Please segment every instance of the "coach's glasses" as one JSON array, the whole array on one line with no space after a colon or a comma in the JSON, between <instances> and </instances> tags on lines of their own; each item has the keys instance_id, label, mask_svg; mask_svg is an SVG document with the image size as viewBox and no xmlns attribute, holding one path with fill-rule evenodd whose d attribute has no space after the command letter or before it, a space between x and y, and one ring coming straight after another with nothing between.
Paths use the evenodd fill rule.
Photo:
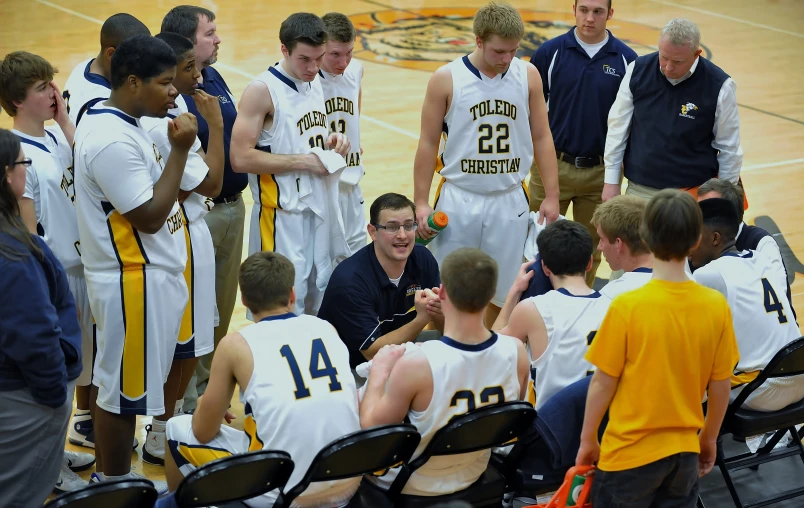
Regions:
<instances>
[{"instance_id":1,"label":"coach's glasses","mask_svg":"<svg viewBox=\"0 0 804 508\"><path fill-rule=\"evenodd\" d=\"M14 164L15 165L16 165L20 164L26 166L24 167L29 167L31 166L33 161L30 158L26 158L19 161L15 161Z\"/></svg>"},{"instance_id":2,"label":"coach's glasses","mask_svg":"<svg viewBox=\"0 0 804 508\"><path fill-rule=\"evenodd\" d=\"M375 228L386 230L389 234L396 234L399 232L400 228L404 228L404 232L412 232L417 230L418 224L415 222L405 222L404 224L394 223L387 223L386 225L372 224Z\"/></svg>"}]
</instances>

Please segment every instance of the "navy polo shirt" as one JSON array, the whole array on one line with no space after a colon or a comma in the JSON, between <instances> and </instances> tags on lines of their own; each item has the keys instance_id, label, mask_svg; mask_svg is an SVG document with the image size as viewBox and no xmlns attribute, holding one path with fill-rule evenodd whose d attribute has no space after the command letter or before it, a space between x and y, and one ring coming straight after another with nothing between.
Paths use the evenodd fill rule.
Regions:
<instances>
[{"instance_id":1,"label":"navy polo shirt","mask_svg":"<svg viewBox=\"0 0 804 508\"><path fill-rule=\"evenodd\" d=\"M248 184L248 175L244 173L237 173L232 170L230 159L230 146L233 127L237 114L234 100L229 88L218 71L211 67L205 67L201 72L203 79L203 88L205 92L219 98L224 125L223 140L225 155L225 161L222 187L219 197L228 198L244 190ZM208 151L209 129L207 122L199 113L192 96L184 95L189 112L197 116L198 131L197 135L204 151Z\"/></svg>"},{"instance_id":2,"label":"navy polo shirt","mask_svg":"<svg viewBox=\"0 0 804 508\"><path fill-rule=\"evenodd\" d=\"M398 287L392 283L377 259L373 242L340 263L333 271L323 298L318 317L331 323L336 329L341 339L349 349L352 369L367 360L360 351L368 349L377 339L413 321L416 315L414 303L416 290L439 287L440 279L438 265L434 257L426 247L416 244L408 259Z\"/></svg>"},{"instance_id":3,"label":"navy polo shirt","mask_svg":"<svg viewBox=\"0 0 804 508\"><path fill-rule=\"evenodd\" d=\"M637 58L636 52L609 33L607 42L592 59L577 42L573 28L566 33L542 44L531 57L531 62L538 70L541 76L545 100L549 102L548 118L556 149L577 157L590 157L603 156L607 131L608 113L615 99L628 64Z\"/></svg>"}]
</instances>

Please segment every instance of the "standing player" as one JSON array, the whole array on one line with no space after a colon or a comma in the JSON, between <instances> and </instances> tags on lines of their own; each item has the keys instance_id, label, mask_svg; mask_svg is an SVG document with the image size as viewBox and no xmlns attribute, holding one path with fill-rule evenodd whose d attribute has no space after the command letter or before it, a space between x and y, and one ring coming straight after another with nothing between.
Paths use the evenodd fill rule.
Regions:
<instances>
[{"instance_id":1,"label":"standing player","mask_svg":"<svg viewBox=\"0 0 804 508\"><path fill-rule=\"evenodd\" d=\"M783 264L766 250L738 252L735 246L739 222L738 213L731 201L723 198L710 198L699 202L703 217L702 241L691 254L690 259L696 268L693 277L696 282L718 291L724 295L730 307L740 358L731 379L732 401L747 383L752 382L778 351L802 335L794 319L790 303L785 293L787 278ZM743 407L759 411L777 411L804 398L804 385L800 376L793 376L768 380L749 396Z\"/></svg>"},{"instance_id":2,"label":"standing player","mask_svg":"<svg viewBox=\"0 0 804 508\"><path fill-rule=\"evenodd\" d=\"M312 178L326 176L328 171L317 156L309 152L316 147L323 149L330 147L342 155L348 155L350 148L346 135L328 132L325 101L318 74L326 50L327 32L323 21L314 14L296 13L288 17L281 25L279 34L283 59L258 76L245 90L240 102L240 112L234 125L230 154L234 171L249 173L250 185L255 204L253 208L248 252L276 251L288 258L295 266L296 313L315 312L324 294L316 285L316 278L323 275L314 271L314 259L317 247L315 239L316 216L302 192L302 183L309 190ZM314 201L324 200L326 196L313 196Z\"/></svg>"},{"instance_id":3,"label":"standing player","mask_svg":"<svg viewBox=\"0 0 804 508\"><path fill-rule=\"evenodd\" d=\"M554 290L520 301L521 294L527 287L533 272L527 272L530 263L523 264L493 328L502 334L516 337L527 345L531 363L535 400L531 400L537 410L559 391L589 374L592 367L584 357L611 303L609 298L588 287L585 277L593 265L592 238L585 226L575 221L561 220L548 225L536 238L543 265L534 269L543 271L548 276Z\"/></svg>"},{"instance_id":4,"label":"standing player","mask_svg":"<svg viewBox=\"0 0 804 508\"><path fill-rule=\"evenodd\" d=\"M265 449L280 449L291 454L295 467L287 485L290 490L301 480L318 451L332 441L359 429L356 386L349 369L349 352L332 325L316 317L295 314L294 267L286 258L274 252L258 252L248 257L241 266L239 280L243 304L251 311L256 322L223 338L214 356L208 388L193 415L183 415L170 420L168 425L169 453L166 457L166 475L171 490L175 490L184 475L207 462L230 455ZM360 478L312 483L295 502L293 506L344 506L358 488ZM222 420L232 420L228 408L238 385L245 403L244 432L222 424ZM264 495L255 506L272 506L277 497L276 490Z\"/></svg>"},{"instance_id":5,"label":"standing player","mask_svg":"<svg viewBox=\"0 0 804 508\"><path fill-rule=\"evenodd\" d=\"M37 55L19 51L8 54L0 63L0 103L7 114L13 118L13 132L19 139L32 163L26 167L25 190L19 201L20 216L31 234L40 235L64 268L69 286L78 310L81 328L82 370L75 382L76 405L88 414L93 355L93 326L80 253L79 237L75 213L71 147L74 135L74 127L67 114L65 104L53 80L55 71L49 62ZM56 489L62 491L75 490L84 486L85 482L69 468L81 470L91 466L95 460L92 455L66 451ZM56 120L58 127L45 129L45 121Z\"/></svg>"},{"instance_id":6,"label":"standing player","mask_svg":"<svg viewBox=\"0 0 804 508\"><path fill-rule=\"evenodd\" d=\"M413 457L420 455L436 432L456 416L485 405L523 399L528 387L528 362L524 346L516 339L489 331L484 325L484 312L493 294L497 277L497 266L492 258L478 249L463 248L448 255L441 267L442 284L438 292L445 320L444 333L442 339L424 342L419 347L407 348L403 345L385 345L373 358L368 379L360 406L360 425L365 428L409 420L423 437ZM433 457L410 477L402 494L432 496L460 491L475 482L487 468L491 450L442 457ZM393 468L383 476L368 478L384 489L390 488L400 468Z\"/></svg>"},{"instance_id":7,"label":"standing player","mask_svg":"<svg viewBox=\"0 0 804 508\"><path fill-rule=\"evenodd\" d=\"M537 69L515 57L525 28L517 10L507 4L492 2L478 10L473 25L477 46L474 52L456 60L436 71L430 80L422 110L421 134L414 167L414 196L420 237L429 238L435 233L426 223L433 210L428 201L442 129L447 135L441 160L444 166L440 173L442 180L436 195L435 207L449 215L450 225L433 240L431 250L440 264L449 253L460 247L478 247L498 261L500 271L495 294L486 316L486 324L493 323L522 262L528 227L528 198L524 183L535 156L546 194L540 209L542 219L552 222L559 214L557 163L542 90L542 82Z\"/></svg>"},{"instance_id":8,"label":"standing player","mask_svg":"<svg viewBox=\"0 0 804 508\"><path fill-rule=\"evenodd\" d=\"M79 116L87 104L108 98L111 92L111 86L110 81L112 56L121 42L128 37L135 35L150 35L149 29L140 21L131 15L123 12L112 16L105 21L101 28L100 37L101 50L96 57L79 63L73 70L66 82L63 97L67 104L67 110L74 125L78 124Z\"/></svg>"},{"instance_id":9,"label":"standing player","mask_svg":"<svg viewBox=\"0 0 804 508\"><path fill-rule=\"evenodd\" d=\"M359 183L364 173L360 140L360 113L362 109L362 84L363 68L359 61L351 59L356 33L353 25L347 16L339 13L327 13L322 19L326 27L328 37L325 53L319 74L326 104L327 119L330 131L345 134L350 141L351 150L346 157L347 167L341 175L339 186L339 198L347 242L353 254L367 244L367 234L363 195Z\"/></svg>"},{"instance_id":10,"label":"standing player","mask_svg":"<svg viewBox=\"0 0 804 508\"><path fill-rule=\"evenodd\" d=\"M172 151L169 136L170 120L188 112L183 93L189 96L206 120L209 131L208 154L205 154L197 137L189 153L180 188L180 206L186 226L187 264L184 271L189 297L183 316L173 363L165 387L166 412L155 417L150 425L146 426L148 433L143 449L142 459L150 464L163 465L165 449L165 422L183 409L183 395L194 373L198 358L212 351L216 309L215 305L215 268L214 247L208 226L203 218L213 205L212 199L218 195L222 186L224 159L223 134L223 120L218 99L196 88L200 74L196 67L195 51L190 40L174 33L166 32L154 36L168 44L177 56L177 72L173 84L179 93L175 99L175 107L168 112L165 118L142 117L141 123L153 140L162 156L167 158ZM168 403L175 400L175 407Z\"/></svg>"},{"instance_id":11,"label":"standing player","mask_svg":"<svg viewBox=\"0 0 804 508\"><path fill-rule=\"evenodd\" d=\"M165 116L174 103L177 92L172 84L176 71L176 55L167 44L149 36L139 35L127 39L119 45L112 60L112 92L109 99L89 108L76 131L75 148L76 202L79 234L90 302L97 325L97 350L92 395L96 400L94 413L97 463L93 480L130 477L130 445L134 435L136 415L162 415L166 410L163 392L188 296L183 274L187 257L184 221L177 197L189 150L195 140L196 128L193 115L182 114L170 122L171 155L165 160L139 122L141 116Z\"/></svg>"}]
</instances>

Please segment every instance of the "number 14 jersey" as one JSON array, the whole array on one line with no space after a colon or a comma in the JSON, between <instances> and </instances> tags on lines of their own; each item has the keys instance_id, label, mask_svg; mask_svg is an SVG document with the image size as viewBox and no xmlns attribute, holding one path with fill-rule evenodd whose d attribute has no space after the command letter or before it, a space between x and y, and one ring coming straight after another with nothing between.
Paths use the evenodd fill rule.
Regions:
<instances>
[{"instance_id":1,"label":"number 14 jersey","mask_svg":"<svg viewBox=\"0 0 804 508\"><path fill-rule=\"evenodd\" d=\"M350 369L348 350L331 324L313 316L289 314L268 317L239 331L252 352L254 369L242 399L246 405L246 418L243 426L251 441L249 450L262 449L284 450L290 454L296 465L287 485L294 486L301 480L316 454L326 445L335 440L360 429L355 382ZM308 496L350 480L312 483L303 495Z\"/></svg>"},{"instance_id":2,"label":"number 14 jersey","mask_svg":"<svg viewBox=\"0 0 804 508\"><path fill-rule=\"evenodd\" d=\"M446 141L442 157L444 166L439 173L446 181L466 190L483 193L507 190L522 183L528 175L533 158L533 148L530 125L529 97L527 73L527 63L518 58L513 59L507 72L498 75L492 79L480 72L470 61L467 55L448 64L452 79L452 100L445 118Z\"/></svg>"}]
</instances>

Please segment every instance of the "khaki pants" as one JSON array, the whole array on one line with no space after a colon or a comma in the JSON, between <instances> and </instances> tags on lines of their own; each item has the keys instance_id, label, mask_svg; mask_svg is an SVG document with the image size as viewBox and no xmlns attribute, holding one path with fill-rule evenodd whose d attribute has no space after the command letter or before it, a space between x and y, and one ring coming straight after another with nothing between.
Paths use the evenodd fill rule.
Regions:
<instances>
[{"instance_id":1,"label":"khaki pants","mask_svg":"<svg viewBox=\"0 0 804 508\"><path fill-rule=\"evenodd\" d=\"M593 242L593 260L592 269L588 272L586 280L588 286L592 287L596 272L601 262L601 254L598 248L599 237L595 227L591 225L591 219L596 207L602 203L602 195L605 167L601 165L585 169L580 169L571 164L558 160L558 174L560 213L565 216L571 202L573 206L573 220L584 225L591 234ZM530 206L532 211L538 211L546 195L536 164L531 167L529 184Z\"/></svg>"}]
</instances>

